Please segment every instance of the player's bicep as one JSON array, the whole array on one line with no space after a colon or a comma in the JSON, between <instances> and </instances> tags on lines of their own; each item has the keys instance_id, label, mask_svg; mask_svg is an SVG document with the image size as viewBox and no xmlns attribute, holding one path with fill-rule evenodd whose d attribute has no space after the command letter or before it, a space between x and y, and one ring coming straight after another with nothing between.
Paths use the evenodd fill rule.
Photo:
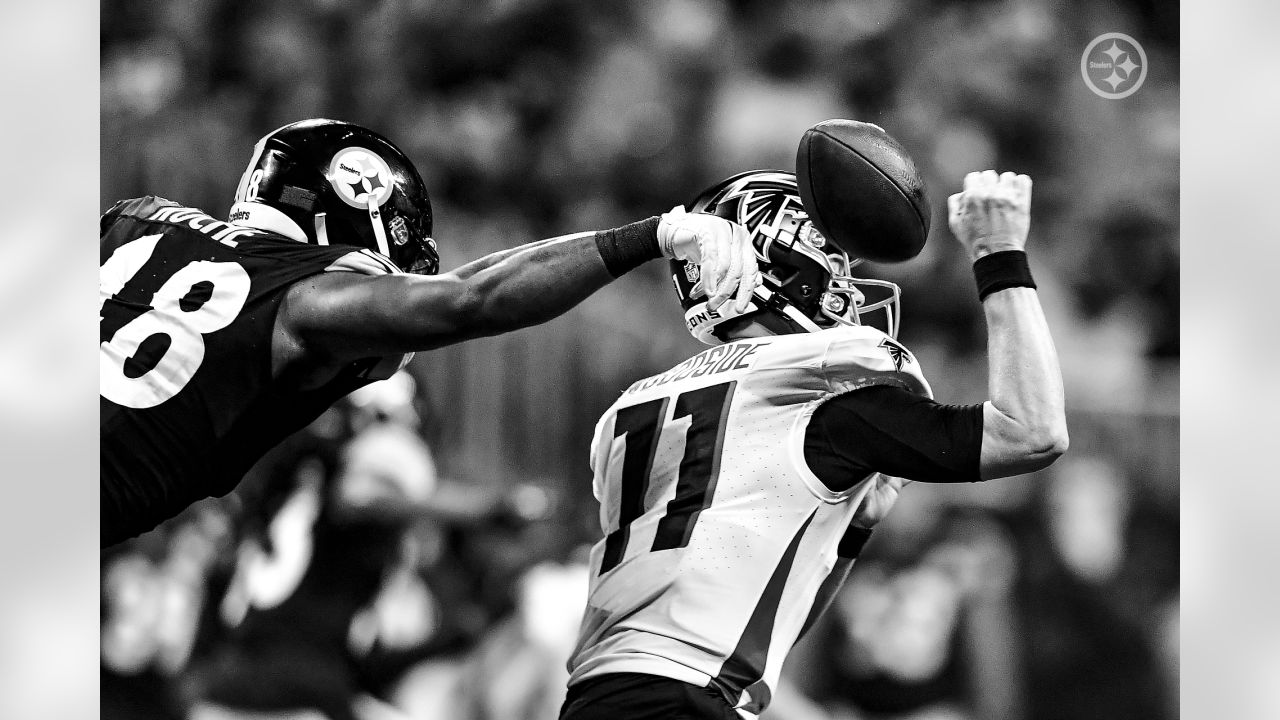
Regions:
<instances>
[{"instance_id":1,"label":"player's bicep","mask_svg":"<svg viewBox=\"0 0 1280 720\"><path fill-rule=\"evenodd\" d=\"M871 472L879 472L916 481L939 483L980 481L979 463L983 434L982 406L977 405L959 406L945 405L897 387L875 386L857 390L832 398L815 411L806 436L805 453L808 466L832 490L844 489Z\"/></svg>"}]
</instances>

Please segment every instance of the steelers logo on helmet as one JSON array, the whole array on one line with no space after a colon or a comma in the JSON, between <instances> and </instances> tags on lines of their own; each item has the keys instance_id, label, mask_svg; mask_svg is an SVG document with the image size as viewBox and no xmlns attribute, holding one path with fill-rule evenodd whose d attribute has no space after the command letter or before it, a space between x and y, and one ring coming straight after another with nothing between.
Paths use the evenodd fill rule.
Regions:
<instances>
[{"instance_id":1,"label":"steelers logo on helmet","mask_svg":"<svg viewBox=\"0 0 1280 720\"><path fill-rule=\"evenodd\" d=\"M394 180L389 166L385 160L368 149L350 146L336 153L331 161L327 179L343 202L352 207L362 209L381 206L390 198L394 187Z\"/></svg>"}]
</instances>

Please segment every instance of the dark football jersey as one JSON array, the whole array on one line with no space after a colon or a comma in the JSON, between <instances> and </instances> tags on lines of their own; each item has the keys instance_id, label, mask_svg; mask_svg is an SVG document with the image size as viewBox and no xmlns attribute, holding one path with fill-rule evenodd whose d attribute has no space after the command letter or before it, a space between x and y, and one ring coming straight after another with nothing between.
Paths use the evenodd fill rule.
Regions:
<instances>
[{"instance_id":1,"label":"dark football jersey","mask_svg":"<svg viewBox=\"0 0 1280 720\"><path fill-rule=\"evenodd\" d=\"M102 217L100 251L100 448L102 542L106 546L149 530L200 498L227 494L263 453L319 415L338 398L395 370L403 358L373 358L353 365L327 384L304 392L284 385L272 376L271 348L276 313L288 288L300 279L326 271L351 271L372 274L396 272L394 264L373 252L347 246L316 246L221 221L161 198L147 197L119 202Z\"/></svg>"},{"instance_id":2,"label":"dark football jersey","mask_svg":"<svg viewBox=\"0 0 1280 720\"><path fill-rule=\"evenodd\" d=\"M252 471L236 492L246 503L240 519L242 542L236 554L235 572L224 597L220 598L211 652L194 666L201 698L216 705L248 711L317 709L331 720L355 720L350 704L357 695L373 691L366 665L370 644L354 641L363 622L374 621L372 607L389 579L411 566L414 557L405 553L411 516L380 512L344 500L343 478L361 453L379 452L381 446L304 430L277 447Z\"/></svg>"},{"instance_id":3,"label":"dark football jersey","mask_svg":"<svg viewBox=\"0 0 1280 720\"><path fill-rule=\"evenodd\" d=\"M375 599L391 566L398 561L404 529L394 522L365 521L335 522L329 515L330 507L319 508L311 526L298 522L300 509L313 499L294 495L280 510L279 528L272 533L275 555L243 554L233 592L245 595L242 617L228 617L224 600L224 620L233 623L202 673L205 699L225 706L250 710L316 708L332 719L353 718L350 701L364 689L356 657L350 652L348 639L354 618ZM308 550L306 554L291 553L285 542ZM255 583L264 585L266 589L255 589Z\"/></svg>"}]
</instances>

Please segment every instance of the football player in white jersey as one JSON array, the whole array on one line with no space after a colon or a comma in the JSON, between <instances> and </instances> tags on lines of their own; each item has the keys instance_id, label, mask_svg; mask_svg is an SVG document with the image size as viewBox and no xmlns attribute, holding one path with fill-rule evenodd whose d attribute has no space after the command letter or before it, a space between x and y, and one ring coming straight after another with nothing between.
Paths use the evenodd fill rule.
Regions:
<instances>
[{"instance_id":1,"label":"football player in white jersey","mask_svg":"<svg viewBox=\"0 0 1280 720\"><path fill-rule=\"evenodd\" d=\"M896 340L899 289L891 283L853 279L849 269L859 262L821 236L807 219L791 172L755 171L730 178L699 196L689 212L719 215L748 227L764 281L745 313L709 309L696 266L674 261L673 277L691 334L714 347L627 389L597 423L591 458L604 538L592 549L590 597L569 667L571 677L561 720L754 717L768 706L787 653L824 610L877 522L890 510L903 481L970 482L1027 473L1050 465L1067 447L1062 381L1056 354L1025 260L1031 181L1023 175L972 172L949 204L950 226L971 257L988 326L990 401L966 407L938 404L913 354Z\"/></svg>"}]
</instances>

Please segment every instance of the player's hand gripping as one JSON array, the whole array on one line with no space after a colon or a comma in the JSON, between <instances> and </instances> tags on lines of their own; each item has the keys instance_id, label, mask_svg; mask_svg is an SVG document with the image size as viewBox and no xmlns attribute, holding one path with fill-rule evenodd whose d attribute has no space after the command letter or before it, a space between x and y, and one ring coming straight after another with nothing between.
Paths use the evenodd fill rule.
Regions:
<instances>
[{"instance_id":1,"label":"player's hand gripping","mask_svg":"<svg viewBox=\"0 0 1280 720\"><path fill-rule=\"evenodd\" d=\"M965 178L962 191L948 198L949 222L952 232L967 250L972 261L995 252L1025 249L1030 221L1030 208L1032 181L1028 176L1007 172L999 175L993 170L969 173Z\"/></svg>"},{"instance_id":2,"label":"player's hand gripping","mask_svg":"<svg viewBox=\"0 0 1280 720\"><path fill-rule=\"evenodd\" d=\"M897 499L902 488L911 481L878 473L875 485L869 490L851 519L850 524L854 526L869 530L874 528L887 515Z\"/></svg>"},{"instance_id":3,"label":"player's hand gripping","mask_svg":"<svg viewBox=\"0 0 1280 720\"><path fill-rule=\"evenodd\" d=\"M698 263L708 297L708 306L715 311L731 297L735 297L734 308L738 314L746 311L753 291L761 281L754 251L748 232L743 226L712 215L700 213L687 213L682 206L677 206L661 216L658 231L658 241L664 256Z\"/></svg>"}]
</instances>

